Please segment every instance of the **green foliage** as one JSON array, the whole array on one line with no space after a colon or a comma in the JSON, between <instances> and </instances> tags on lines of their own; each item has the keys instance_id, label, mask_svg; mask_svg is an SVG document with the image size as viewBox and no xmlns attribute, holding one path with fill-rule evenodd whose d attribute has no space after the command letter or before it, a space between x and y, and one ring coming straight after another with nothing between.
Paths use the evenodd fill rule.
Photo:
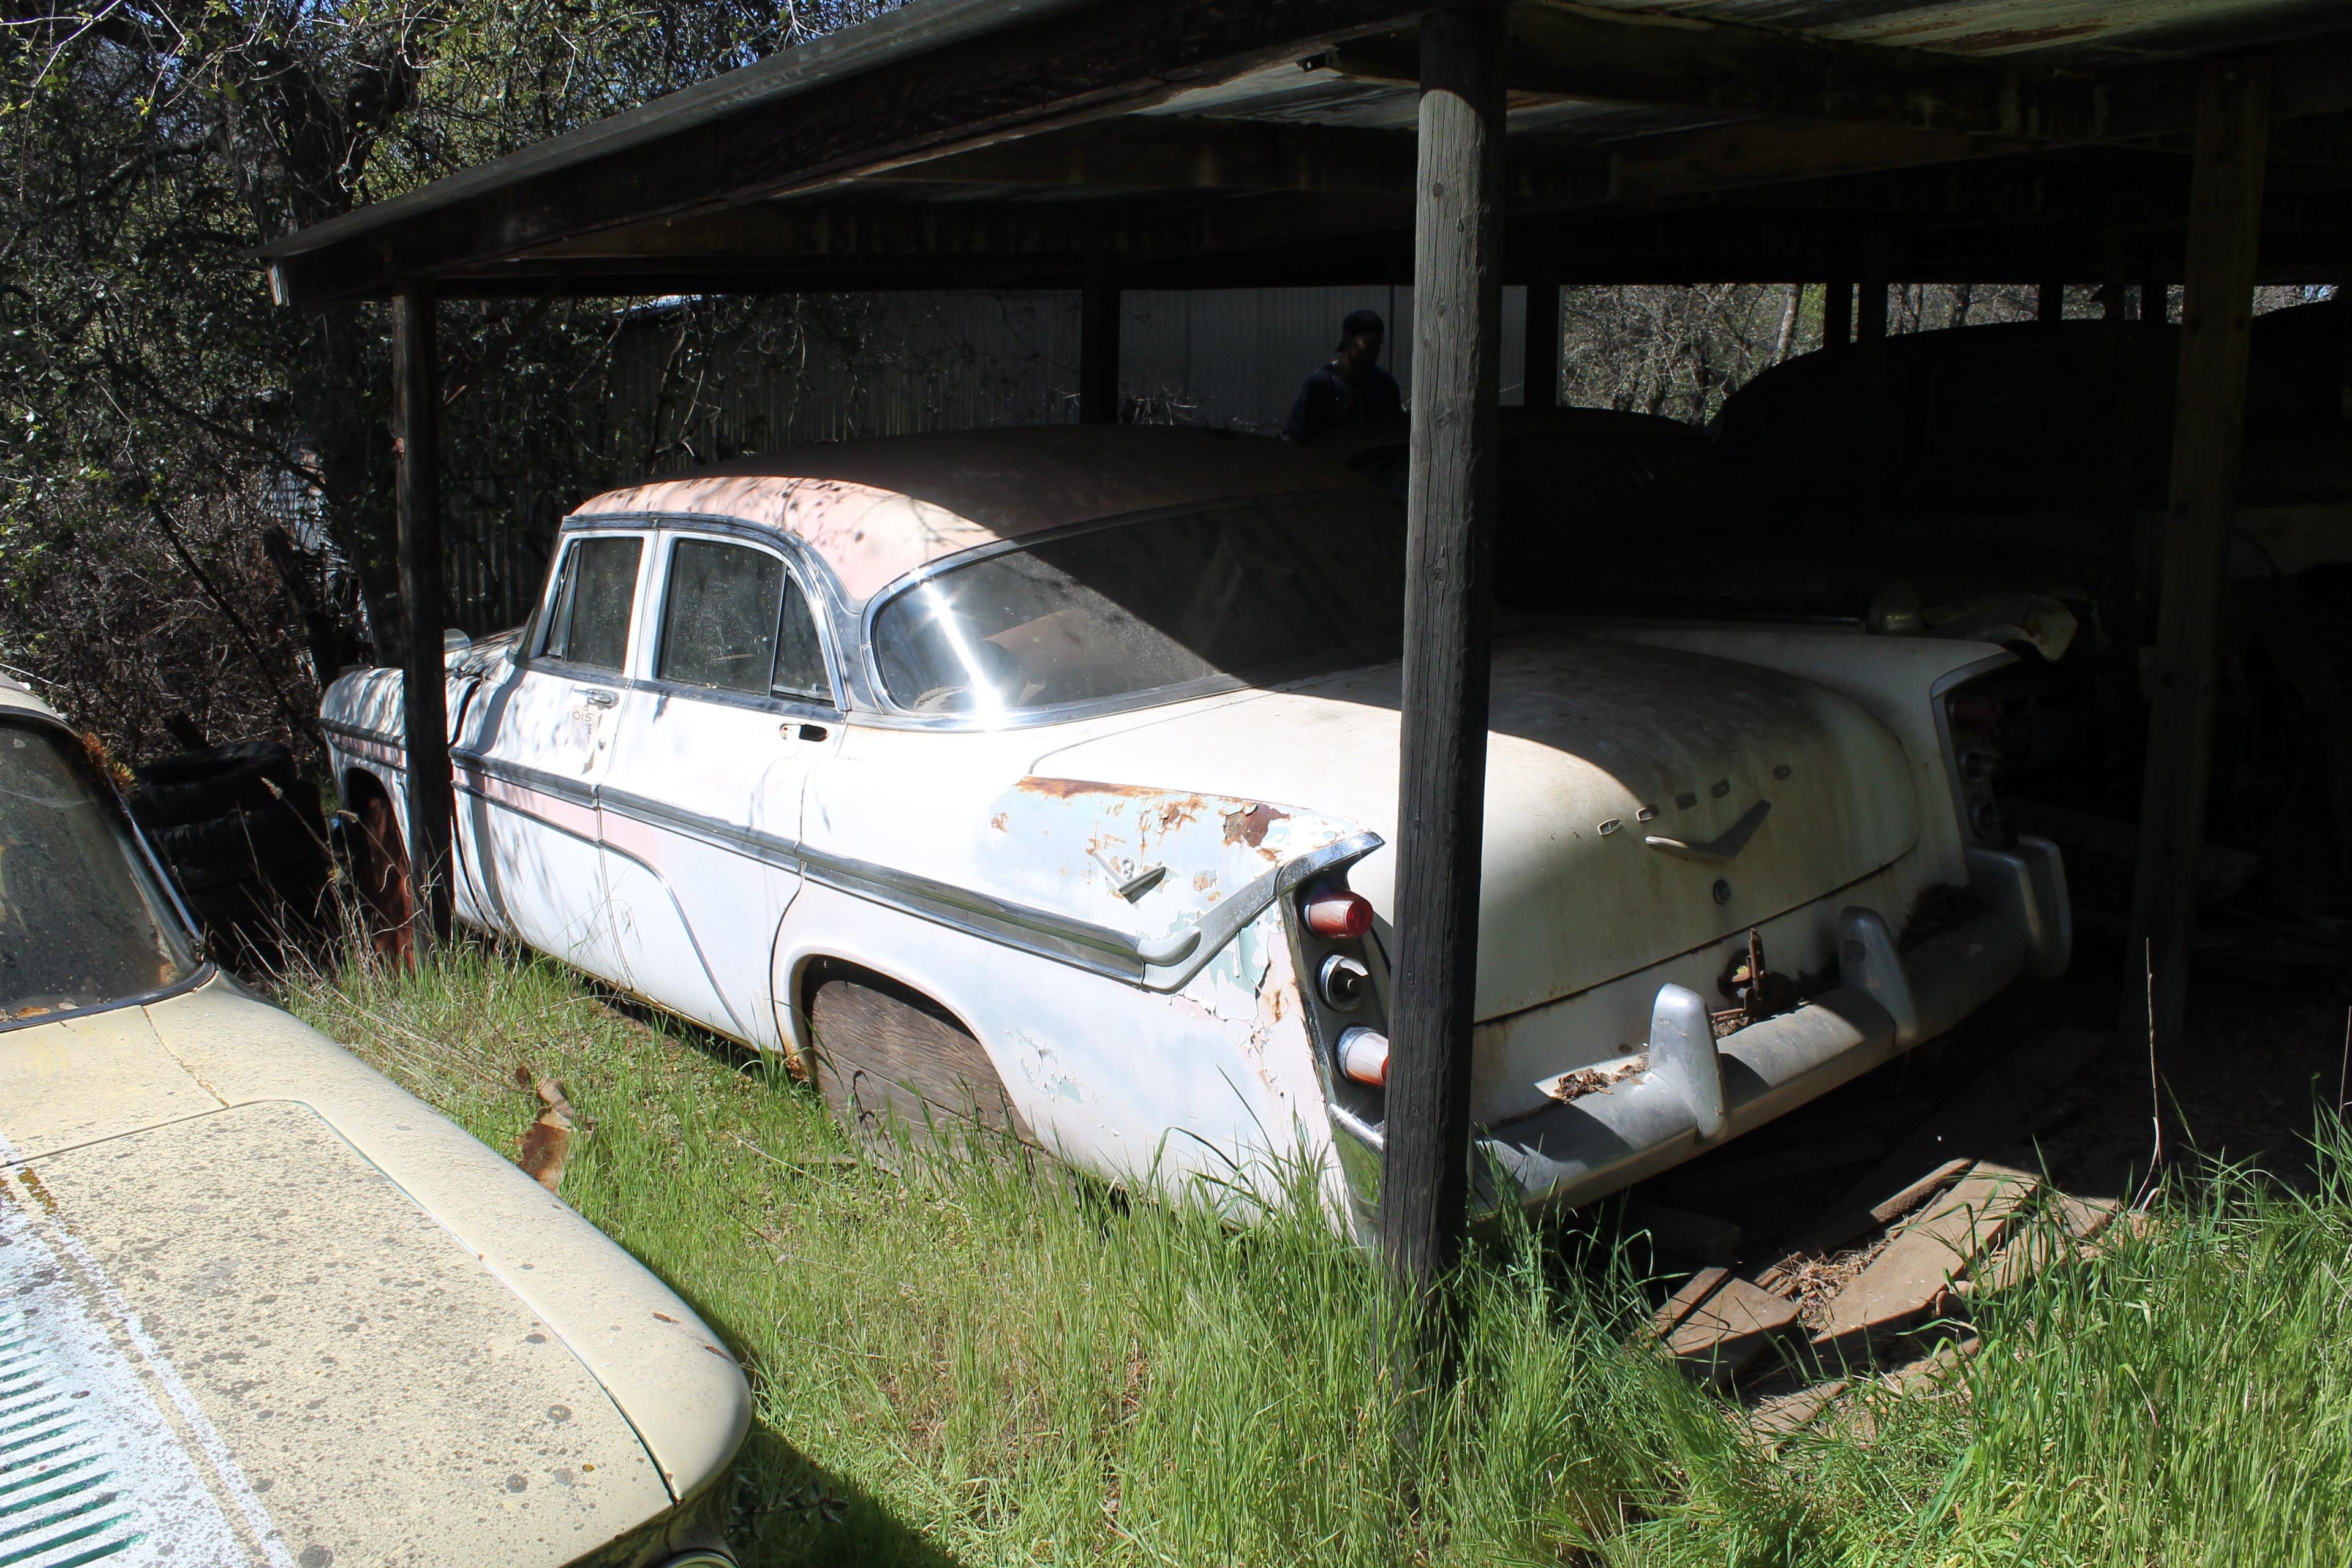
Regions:
<instances>
[{"instance_id":1,"label":"green foliage","mask_svg":"<svg viewBox=\"0 0 2352 1568\"><path fill-rule=\"evenodd\" d=\"M1903 1390L1869 1383L1828 1424L1775 1452L1641 1344L1639 1282L1566 1237L1519 1225L1489 1238L1462 1277L1458 1377L1441 1394L1403 1390L1384 1370L1399 1328L1374 1266L1300 1204L1236 1231L1201 1205L1135 1203L1033 1157L899 1161L895 1171L856 1155L809 1089L699 1034L617 1012L554 964L462 946L417 976L356 965L289 984L291 1005L497 1147L512 1150L537 1108L509 1077L520 1059L560 1077L596 1130L575 1145L563 1195L683 1292L744 1355L759 1394L741 1538L747 1562L898 1563L1866 1565L2307 1563L2338 1560L2352 1531L2352 1384L2343 1323L2352 1252L2352 1189L2341 1132L2330 1130L2322 1194L2297 1199L2231 1174L2176 1198L2149 1232L1972 1306L1984 1345L1958 1376Z\"/></svg>"},{"instance_id":2,"label":"green foliage","mask_svg":"<svg viewBox=\"0 0 2352 1568\"><path fill-rule=\"evenodd\" d=\"M597 119L883 8L885 0L357 0L325 7L291 0L117 0L11 13L0 29L0 662L38 674L68 711L132 759L173 747L158 725L173 714L225 735L283 730L273 688L314 707L315 684L371 642L387 658L399 625L391 547L388 368L379 307L348 307L316 317L275 308L252 248L264 241ZM559 304L537 322L519 354L469 389L446 431L447 478L463 502L526 539L616 469L614 456L578 434L577 402L617 323L610 301ZM443 335L454 383L530 310L529 303L447 307ZM505 553L455 584L460 610L512 601L510 575L537 572L529 552ZM271 548L268 532L320 523L348 573ZM160 507L220 593L207 594L156 521ZM257 658L231 632L232 613L248 622Z\"/></svg>"}]
</instances>

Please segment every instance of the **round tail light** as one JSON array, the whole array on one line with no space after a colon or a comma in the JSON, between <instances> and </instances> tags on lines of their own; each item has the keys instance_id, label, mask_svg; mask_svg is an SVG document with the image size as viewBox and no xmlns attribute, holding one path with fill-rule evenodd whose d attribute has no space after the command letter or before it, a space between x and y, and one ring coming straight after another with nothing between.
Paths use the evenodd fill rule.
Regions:
<instances>
[{"instance_id":1,"label":"round tail light","mask_svg":"<svg viewBox=\"0 0 2352 1568\"><path fill-rule=\"evenodd\" d=\"M1352 1080L1373 1087L1384 1087L1388 1062L1389 1042L1384 1035L1369 1027L1356 1026L1344 1031L1338 1043L1338 1055L1342 1074Z\"/></svg>"},{"instance_id":2,"label":"round tail light","mask_svg":"<svg viewBox=\"0 0 2352 1568\"><path fill-rule=\"evenodd\" d=\"M1368 900L1343 888L1322 886L1310 890L1305 904L1305 917L1310 931L1328 939L1359 938L1370 931L1374 913Z\"/></svg>"}]
</instances>

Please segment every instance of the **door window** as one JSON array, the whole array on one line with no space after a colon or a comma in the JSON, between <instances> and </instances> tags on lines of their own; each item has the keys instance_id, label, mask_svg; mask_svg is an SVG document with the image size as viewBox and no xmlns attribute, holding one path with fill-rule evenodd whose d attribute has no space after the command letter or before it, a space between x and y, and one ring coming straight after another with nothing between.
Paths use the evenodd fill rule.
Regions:
<instances>
[{"instance_id":1,"label":"door window","mask_svg":"<svg viewBox=\"0 0 2352 1568\"><path fill-rule=\"evenodd\" d=\"M546 656L572 663L618 671L625 667L642 541L635 538L595 538L576 542L566 557L544 648Z\"/></svg>"},{"instance_id":2,"label":"door window","mask_svg":"<svg viewBox=\"0 0 2352 1568\"><path fill-rule=\"evenodd\" d=\"M805 699L831 705L832 691L814 616L803 593L776 556L757 549L708 541L683 540L672 549L658 674L662 679L722 690Z\"/></svg>"},{"instance_id":3,"label":"door window","mask_svg":"<svg viewBox=\"0 0 2352 1568\"><path fill-rule=\"evenodd\" d=\"M680 541L672 551L658 676L663 679L730 691L766 694L775 662L779 605L784 590L783 563L763 551L703 541Z\"/></svg>"}]
</instances>

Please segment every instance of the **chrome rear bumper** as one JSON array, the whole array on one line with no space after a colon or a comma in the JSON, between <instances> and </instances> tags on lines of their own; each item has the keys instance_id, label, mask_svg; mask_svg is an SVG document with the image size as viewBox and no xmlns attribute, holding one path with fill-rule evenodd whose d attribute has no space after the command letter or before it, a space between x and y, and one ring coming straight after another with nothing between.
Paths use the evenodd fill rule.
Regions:
<instances>
[{"instance_id":1,"label":"chrome rear bumper","mask_svg":"<svg viewBox=\"0 0 2352 1568\"><path fill-rule=\"evenodd\" d=\"M2047 841L2022 837L2013 850L1970 852L1971 885L1984 912L1905 952L1876 911L1850 907L1839 917L1840 985L1796 1008L1714 1040L1688 1026L1695 995L1675 985L1662 986L1654 1015L1648 1068L1603 1089L1484 1129L1473 1142L1474 1188L1479 1206L1581 1205L1671 1167L1714 1144L1770 1121L1954 1026L2021 974L2044 979L2063 971L2071 952L2071 919L2060 852ZM1377 1143L1377 1132L1341 1125L1341 1140Z\"/></svg>"}]
</instances>

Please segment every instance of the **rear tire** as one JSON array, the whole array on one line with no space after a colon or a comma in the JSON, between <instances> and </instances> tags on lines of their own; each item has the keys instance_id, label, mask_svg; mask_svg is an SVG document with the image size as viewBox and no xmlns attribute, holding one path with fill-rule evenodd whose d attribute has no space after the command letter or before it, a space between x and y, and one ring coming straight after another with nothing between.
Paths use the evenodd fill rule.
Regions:
<instances>
[{"instance_id":1,"label":"rear tire","mask_svg":"<svg viewBox=\"0 0 2352 1568\"><path fill-rule=\"evenodd\" d=\"M410 863L397 816L388 796L379 788L368 787L354 791L352 816L358 819L341 837L348 850L352 881L359 895L367 942L377 955L405 968L414 959L413 904L410 896Z\"/></svg>"},{"instance_id":2,"label":"rear tire","mask_svg":"<svg viewBox=\"0 0 2352 1568\"><path fill-rule=\"evenodd\" d=\"M895 1121L917 1144L929 1141L929 1129L950 1131L984 1129L1032 1142L1030 1130L1006 1094L1002 1080L978 1040L945 1009L919 992L869 973L835 971L818 979L810 995L807 1014L813 1037L812 1073L835 1116L854 1136L868 1142L886 1139Z\"/></svg>"}]
</instances>

